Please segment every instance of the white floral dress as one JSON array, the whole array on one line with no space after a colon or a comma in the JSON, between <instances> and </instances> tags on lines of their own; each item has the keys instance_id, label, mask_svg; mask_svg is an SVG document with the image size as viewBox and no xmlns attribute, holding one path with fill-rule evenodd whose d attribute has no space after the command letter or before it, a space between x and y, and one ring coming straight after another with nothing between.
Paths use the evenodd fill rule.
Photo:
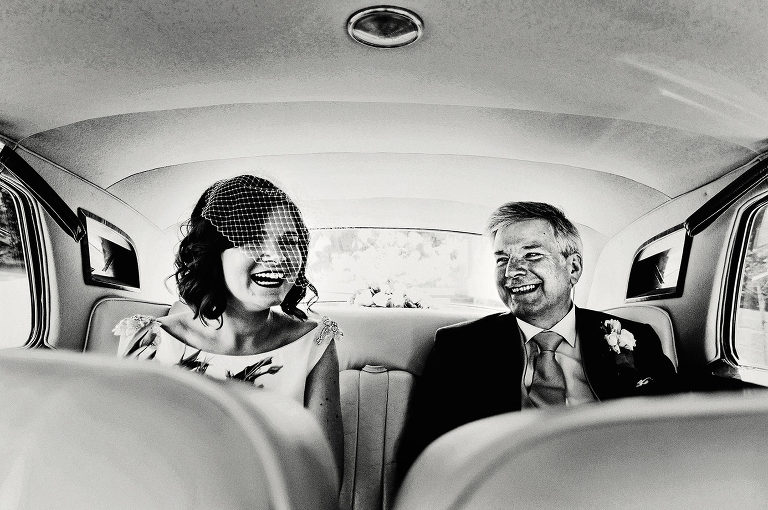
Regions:
<instances>
[{"instance_id":1,"label":"white floral dress","mask_svg":"<svg viewBox=\"0 0 768 510\"><path fill-rule=\"evenodd\" d=\"M154 316L135 315L120 321L113 330L114 334L121 337L118 352L124 356L146 359L153 359L169 365L174 365L219 379L239 379L290 397L303 405L306 378L322 356L332 339L339 340L343 334L336 323L323 315L318 326L293 342L268 352L250 355L234 355L212 354L187 345L162 329L161 324Z\"/></svg>"}]
</instances>

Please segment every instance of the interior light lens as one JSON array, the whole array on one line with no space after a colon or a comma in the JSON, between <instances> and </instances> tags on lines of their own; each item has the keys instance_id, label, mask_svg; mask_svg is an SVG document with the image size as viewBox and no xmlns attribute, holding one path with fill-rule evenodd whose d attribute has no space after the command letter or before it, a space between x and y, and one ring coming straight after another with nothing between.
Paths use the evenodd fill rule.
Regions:
<instances>
[{"instance_id":1,"label":"interior light lens","mask_svg":"<svg viewBox=\"0 0 768 510\"><path fill-rule=\"evenodd\" d=\"M363 9L353 14L349 19L347 25L347 30L352 39L360 43L370 46L384 48L390 48L401 47L415 42L423 34L423 23L419 16L409 10L390 6L379 6Z\"/></svg>"}]
</instances>

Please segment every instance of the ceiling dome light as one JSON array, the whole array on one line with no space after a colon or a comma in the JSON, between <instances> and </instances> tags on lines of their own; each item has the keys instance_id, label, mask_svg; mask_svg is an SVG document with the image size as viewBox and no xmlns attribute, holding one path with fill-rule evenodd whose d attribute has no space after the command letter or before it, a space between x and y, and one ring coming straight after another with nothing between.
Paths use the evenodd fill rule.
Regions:
<instances>
[{"instance_id":1,"label":"ceiling dome light","mask_svg":"<svg viewBox=\"0 0 768 510\"><path fill-rule=\"evenodd\" d=\"M384 48L391 48L404 46L414 42L423 34L423 22L416 14L406 9L389 6L379 6L364 9L352 14L347 23L347 31L354 40L365 45Z\"/></svg>"}]
</instances>

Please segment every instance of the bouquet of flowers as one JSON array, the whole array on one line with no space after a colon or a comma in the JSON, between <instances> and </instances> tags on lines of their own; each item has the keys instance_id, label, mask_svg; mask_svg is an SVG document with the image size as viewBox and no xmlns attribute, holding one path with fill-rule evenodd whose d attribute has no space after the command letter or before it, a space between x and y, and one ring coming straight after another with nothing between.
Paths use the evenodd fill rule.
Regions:
<instances>
[{"instance_id":1,"label":"bouquet of flowers","mask_svg":"<svg viewBox=\"0 0 768 510\"><path fill-rule=\"evenodd\" d=\"M383 284L371 284L354 292L349 301L356 305L370 307L395 308L429 308L422 298L415 293L407 291L404 287L394 285L389 281Z\"/></svg>"}]
</instances>

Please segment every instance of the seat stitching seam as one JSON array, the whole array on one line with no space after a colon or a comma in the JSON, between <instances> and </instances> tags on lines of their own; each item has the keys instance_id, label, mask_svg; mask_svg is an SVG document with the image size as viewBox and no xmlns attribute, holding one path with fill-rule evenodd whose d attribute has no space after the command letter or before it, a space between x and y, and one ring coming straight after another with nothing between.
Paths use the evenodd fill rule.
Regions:
<instances>
[{"instance_id":1,"label":"seat stitching seam","mask_svg":"<svg viewBox=\"0 0 768 510\"><path fill-rule=\"evenodd\" d=\"M386 384L386 388L384 404L384 411L381 458L380 487L380 508L384 509L385 497L385 480L386 462L388 421L390 380L390 370L386 370L386 375L387 379Z\"/></svg>"},{"instance_id":2,"label":"seat stitching seam","mask_svg":"<svg viewBox=\"0 0 768 510\"><path fill-rule=\"evenodd\" d=\"M362 402L361 395L361 389L363 381L363 372L361 369L358 373L357 396L357 405L355 439L355 445L354 468L352 471L351 496L351 508L354 509L356 501L356 491L359 454L360 450L359 446L360 440L360 424L361 402Z\"/></svg>"}]
</instances>

